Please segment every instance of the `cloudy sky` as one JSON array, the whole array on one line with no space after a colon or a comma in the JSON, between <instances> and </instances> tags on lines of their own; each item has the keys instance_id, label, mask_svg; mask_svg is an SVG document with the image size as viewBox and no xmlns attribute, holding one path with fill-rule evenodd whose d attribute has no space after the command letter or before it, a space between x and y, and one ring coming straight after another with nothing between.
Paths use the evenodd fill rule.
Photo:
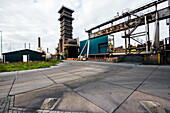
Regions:
<instances>
[{"instance_id":1,"label":"cloudy sky","mask_svg":"<svg viewBox=\"0 0 170 113\"><path fill-rule=\"evenodd\" d=\"M132 10L153 0L0 0L0 31L2 31L3 41L3 52L7 52L17 50L24 49L24 43L27 43L27 49L30 42L32 50L37 50L38 43L38 37L41 37L41 45L45 52L48 46L50 53L55 53L55 48L57 47L60 36L60 24L58 20L59 16L58 11L61 7L63 5L74 10L73 16L75 19L73 22L73 37L75 38L79 37L80 40L84 40L87 39L87 33L85 33L85 29L87 30L97 25L114 18L118 11L120 13L127 8L129 8ZM168 27L165 20L160 22L161 39L168 37ZM125 41L121 39L121 33L115 33L116 46L124 45L123 41ZM152 23L150 26L151 31L153 31L154 26ZM164 6L168 6L167 2L160 6L160 8ZM139 27L138 31L143 30L144 26L140 28ZM151 38L152 40L153 33L150 33Z\"/></svg>"}]
</instances>

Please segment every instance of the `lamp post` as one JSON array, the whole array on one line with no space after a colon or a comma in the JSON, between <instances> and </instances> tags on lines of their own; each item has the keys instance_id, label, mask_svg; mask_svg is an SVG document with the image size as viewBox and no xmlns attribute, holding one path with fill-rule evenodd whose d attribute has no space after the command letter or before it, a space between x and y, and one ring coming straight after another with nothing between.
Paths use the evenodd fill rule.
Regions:
<instances>
[{"instance_id":1,"label":"lamp post","mask_svg":"<svg viewBox=\"0 0 170 113\"><path fill-rule=\"evenodd\" d=\"M1 56L2 54L2 31L0 31L1 33Z\"/></svg>"}]
</instances>

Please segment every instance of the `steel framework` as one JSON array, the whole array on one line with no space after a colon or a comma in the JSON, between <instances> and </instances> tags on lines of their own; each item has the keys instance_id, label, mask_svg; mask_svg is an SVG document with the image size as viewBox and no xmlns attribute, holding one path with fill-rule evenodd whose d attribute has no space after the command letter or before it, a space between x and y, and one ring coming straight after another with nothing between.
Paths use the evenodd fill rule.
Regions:
<instances>
[{"instance_id":1,"label":"steel framework","mask_svg":"<svg viewBox=\"0 0 170 113\"><path fill-rule=\"evenodd\" d=\"M135 37L140 36L146 35L146 43L147 41L146 51L150 51L150 47L149 45L150 41L149 36L149 23L155 22L155 34L154 45L153 45L157 50L159 47L159 21L165 19L170 18L170 8L169 6L159 10L157 10L157 5L166 1L168 0L159 0L140 7L132 11L126 12L119 16L113 19L101 24L86 31L87 32L89 37L88 38L87 59L89 55L89 51L90 39L99 37L104 35L108 35L121 31L125 31L125 35L121 37L124 38L125 38L125 52L127 55L127 47L129 50L129 54L130 52L130 39L132 39L140 43ZM153 6L155 6L155 11L139 16L135 13L137 13ZM141 25L145 25L145 31L142 35L142 33L136 34L137 35L132 34L138 26L143 26ZM117 21L127 17L128 17L128 20L126 21L113 26L113 22ZM104 29L100 30L100 28L110 24L111 24L111 27L108 27ZM131 19L132 14L136 18ZM99 31L95 32L93 32L97 29L99 29ZM127 38L128 40L128 48L127 45Z\"/></svg>"}]
</instances>

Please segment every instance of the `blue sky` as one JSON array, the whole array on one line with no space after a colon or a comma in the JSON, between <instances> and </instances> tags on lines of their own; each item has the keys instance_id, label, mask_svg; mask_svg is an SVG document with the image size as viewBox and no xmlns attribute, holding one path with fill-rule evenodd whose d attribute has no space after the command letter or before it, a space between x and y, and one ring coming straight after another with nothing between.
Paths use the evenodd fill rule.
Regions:
<instances>
[{"instance_id":1,"label":"blue sky","mask_svg":"<svg viewBox=\"0 0 170 113\"><path fill-rule=\"evenodd\" d=\"M147 0L138 0L136 3L136 0L118 0L120 1L114 0L0 0L0 31L3 30L3 52L5 52L17 50L24 49L24 43L27 43L27 49L30 42L32 50L37 50L38 43L38 37L41 37L41 45L44 50L48 47L50 52L54 54L55 53L55 49L58 45L58 41L60 37L60 24L58 20L59 16L58 11L61 7L63 5L70 8L74 10L73 17L75 19L73 22L73 38L78 38L79 36L80 40L85 40L89 36L85 33L85 29L90 29L90 28L114 18L118 11L120 13L127 8L129 8L132 10L148 2ZM166 21L160 21L160 29L161 39L168 37L168 26L166 26ZM121 33L115 33L116 46L124 45L124 40L121 39ZM151 31L150 36L153 37L154 23L149 26ZM138 28L137 32L138 31L143 30L145 26ZM160 8L166 5L168 6L167 2L160 6ZM136 44L133 41L132 44ZM150 2L154 0L149 0ZM11 44L11 49L9 48Z\"/></svg>"}]
</instances>

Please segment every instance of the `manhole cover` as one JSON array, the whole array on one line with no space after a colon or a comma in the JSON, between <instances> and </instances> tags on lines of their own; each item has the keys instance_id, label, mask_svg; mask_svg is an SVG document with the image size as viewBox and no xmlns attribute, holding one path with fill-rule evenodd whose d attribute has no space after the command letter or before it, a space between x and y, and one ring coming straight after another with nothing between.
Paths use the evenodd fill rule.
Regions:
<instances>
[{"instance_id":1,"label":"manhole cover","mask_svg":"<svg viewBox=\"0 0 170 113\"><path fill-rule=\"evenodd\" d=\"M149 101L140 101L141 105L147 110L148 110L149 113L166 113L162 105L157 102Z\"/></svg>"}]
</instances>

